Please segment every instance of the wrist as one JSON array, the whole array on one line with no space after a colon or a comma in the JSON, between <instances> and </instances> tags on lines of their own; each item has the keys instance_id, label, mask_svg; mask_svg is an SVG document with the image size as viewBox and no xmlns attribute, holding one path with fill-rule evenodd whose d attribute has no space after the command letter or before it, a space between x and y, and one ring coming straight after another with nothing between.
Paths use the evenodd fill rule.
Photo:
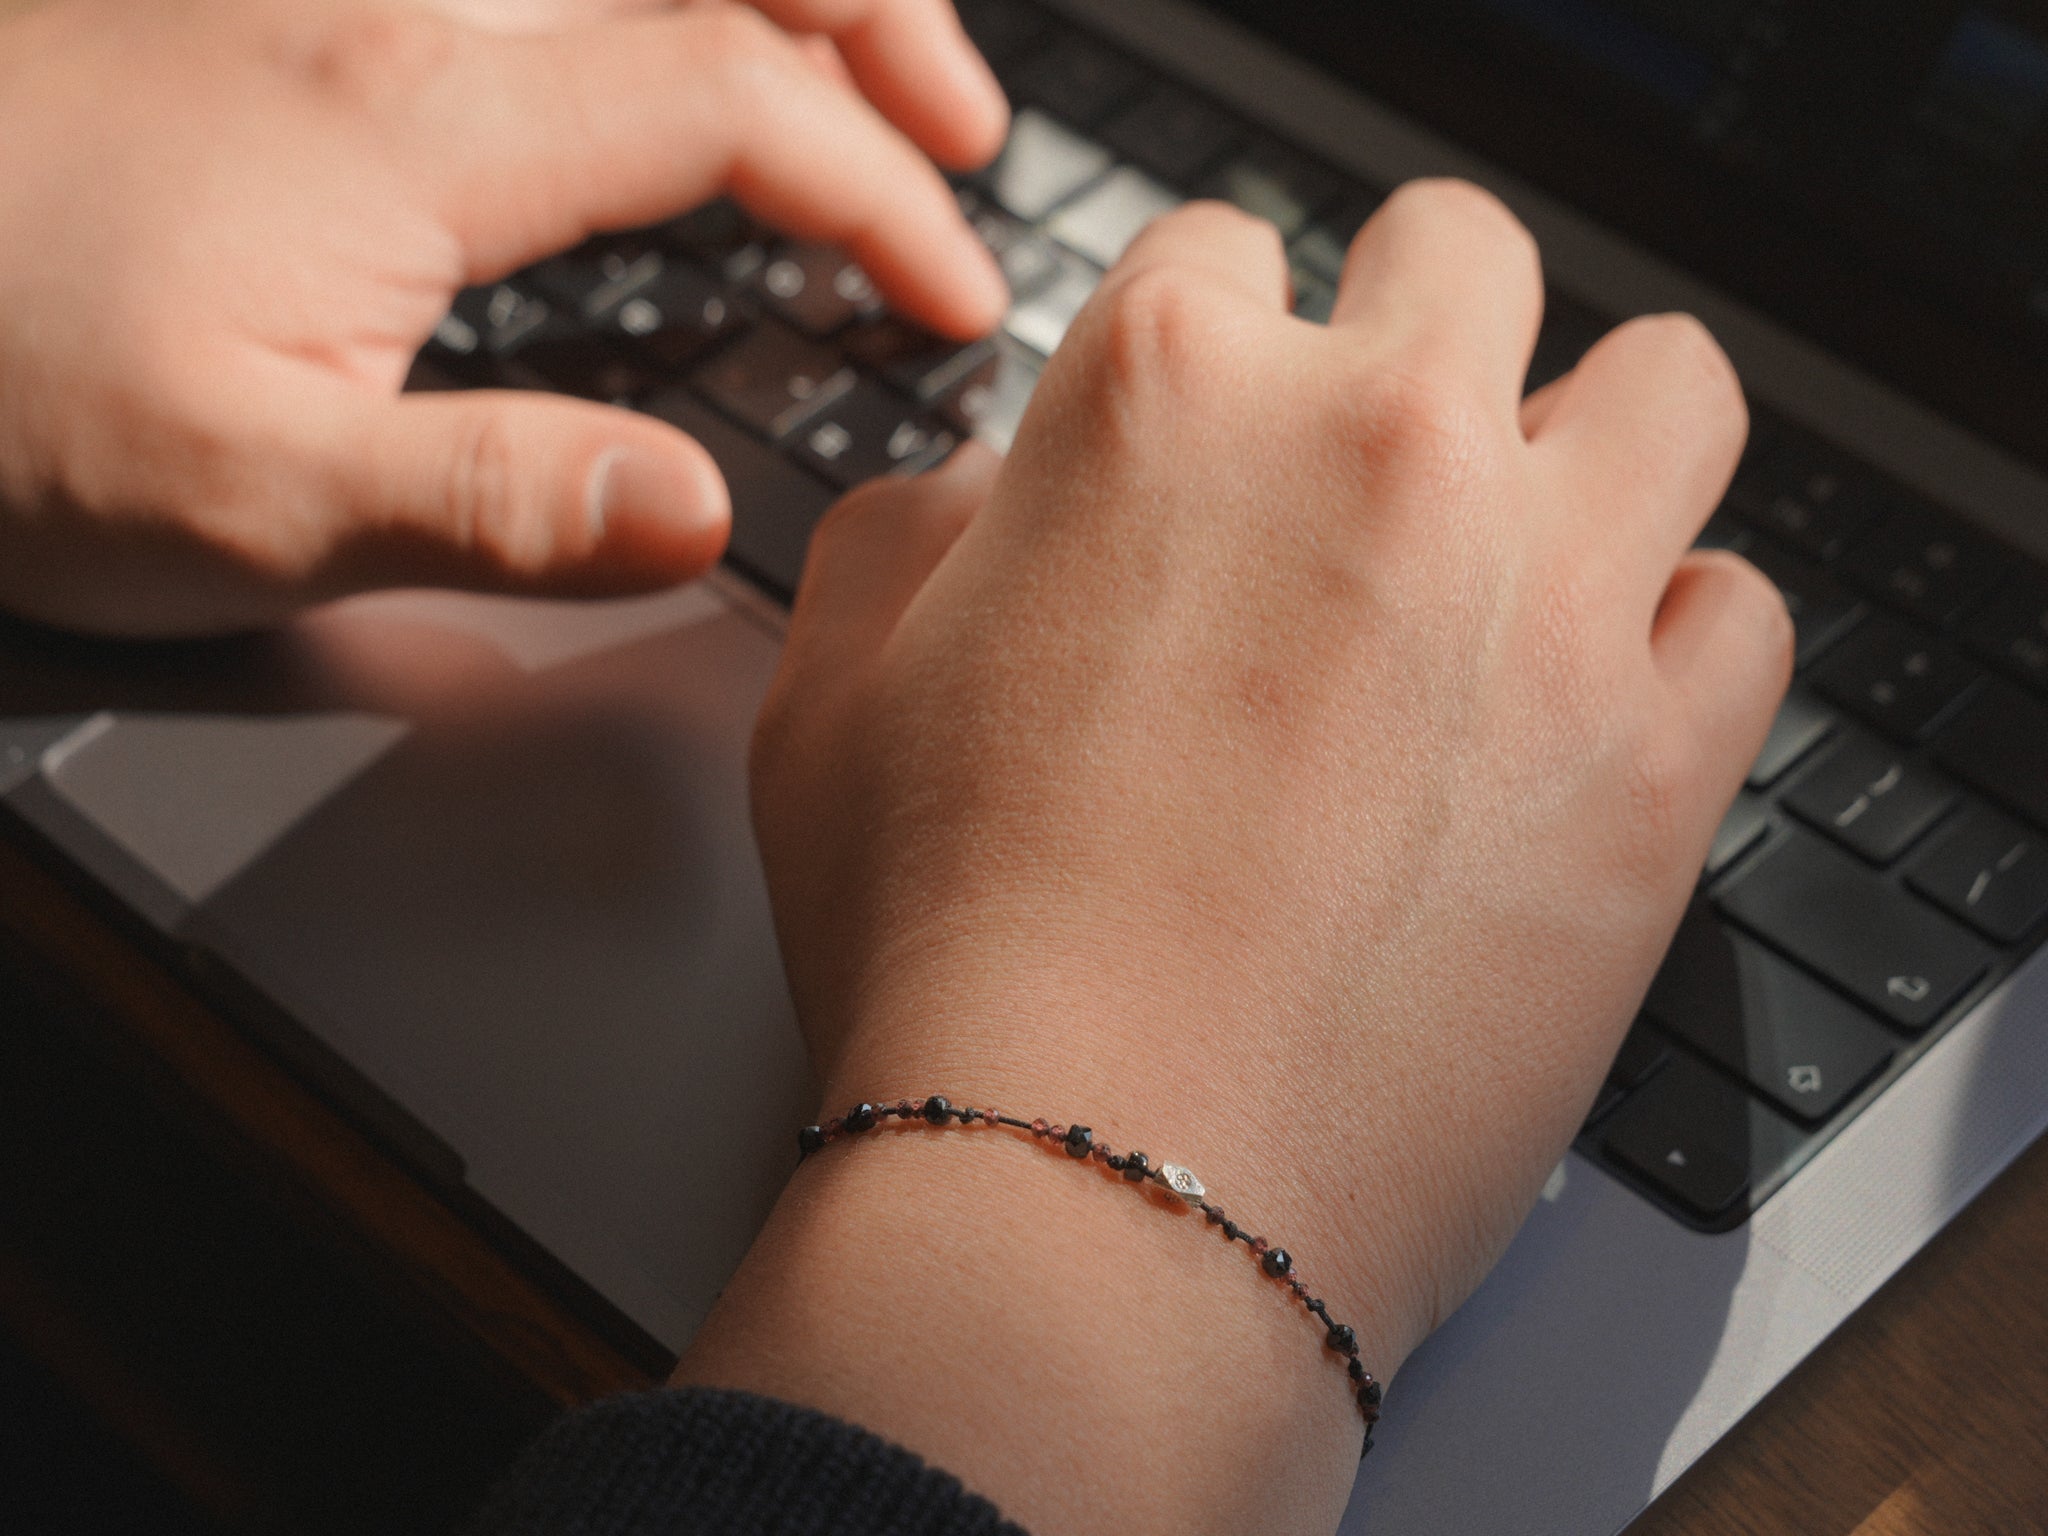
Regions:
<instances>
[{"instance_id":1,"label":"wrist","mask_svg":"<svg viewBox=\"0 0 2048 1536\"><path fill-rule=\"evenodd\" d=\"M826 1073L822 1114L834 1115L863 1100L884 1103L942 1092L958 1104L990 1105L1021 1118L1086 1124L1116 1147L1192 1168L1226 1208L1257 1232L1288 1248L1338 1315L1358 1321L1380 1349L1365 1365L1383 1380L1435 1324L1431 1211L1449 1203L1425 1170L1405 1162L1399 1086L1389 1073L1317 1072L1306 1021L1243 999L1224 977L1205 978L1195 963L1150 984L1108 963L1086 966L1084 983L1052 967L930 967L856 1018ZM1348 1098L1329 1091L1332 1079L1360 1084Z\"/></svg>"},{"instance_id":2,"label":"wrist","mask_svg":"<svg viewBox=\"0 0 2048 1536\"><path fill-rule=\"evenodd\" d=\"M940 1131L916 1122L847 1139L806 1162L678 1373L678 1381L743 1388L803 1403L864 1425L946 1467L1032 1529L1330 1530L1341 1512L1364 1429L1343 1364L1292 1296L1195 1212L1007 1131L975 1127ZM1360 1317L1359 1342L1368 1370L1387 1376L1390 1346Z\"/></svg>"}]
</instances>

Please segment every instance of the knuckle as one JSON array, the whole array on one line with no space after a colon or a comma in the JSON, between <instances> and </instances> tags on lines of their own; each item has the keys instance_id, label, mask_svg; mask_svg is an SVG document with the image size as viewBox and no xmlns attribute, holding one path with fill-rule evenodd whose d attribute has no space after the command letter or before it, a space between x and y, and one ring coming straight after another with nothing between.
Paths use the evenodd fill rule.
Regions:
<instances>
[{"instance_id":1,"label":"knuckle","mask_svg":"<svg viewBox=\"0 0 2048 1536\"><path fill-rule=\"evenodd\" d=\"M1741 556L1728 551L1703 552L1701 557L1711 568L1719 571L1732 603L1740 613L1743 630L1757 636L1759 651L1776 673L1779 686L1791 675L1797 629L1783 593L1762 571Z\"/></svg>"},{"instance_id":2,"label":"knuckle","mask_svg":"<svg viewBox=\"0 0 2048 1536\"><path fill-rule=\"evenodd\" d=\"M789 40L762 13L749 6L732 5L707 8L699 12L698 23L704 32L703 45L712 55L729 68L771 68L783 62L790 52Z\"/></svg>"},{"instance_id":3,"label":"knuckle","mask_svg":"<svg viewBox=\"0 0 2048 1536\"><path fill-rule=\"evenodd\" d=\"M488 559L510 576L538 574L550 555L549 541L521 467L518 445L511 428L499 413L486 410L472 414L457 437L444 493L443 523L453 547Z\"/></svg>"},{"instance_id":4,"label":"knuckle","mask_svg":"<svg viewBox=\"0 0 2048 1536\"><path fill-rule=\"evenodd\" d=\"M461 31L454 22L423 9L383 6L353 11L324 28L305 58L304 72L314 85L358 107L376 108L409 98L448 66L458 46Z\"/></svg>"},{"instance_id":5,"label":"knuckle","mask_svg":"<svg viewBox=\"0 0 2048 1536\"><path fill-rule=\"evenodd\" d=\"M1402 185L1387 201L1403 216L1415 217L1433 223L1454 224L1476 238L1498 242L1520 249L1533 260L1538 248L1533 234L1497 195L1472 182L1455 178L1425 178Z\"/></svg>"},{"instance_id":6,"label":"knuckle","mask_svg":"<svg viewBox=\"0 0 2048 1536\"><path fill-rule=\"evenodd\" d=\"M1489 432L1489 411L1475 388L1457 378L1429 368L1402 369L1380 366L1352 384L1345 396L1343 429L1377 469L1403 478L1420 477L1424 490L1441 490L1463 477L1478 458Z\"/></svg>"},{"instance_id":7,"label":"knuckle","mask_svg":"<svg viewBox=\"0 0 2048 1536\"><path fill-rule=\"evenodd\" d=\"M1693 393L1703 398L1725 420L1747 423L1747 410L1736 370L1710 329L1696 317L1685 313L1666 313L1635 317L1619 328L1617 335L1643 349L1686 382Z\"/></svg>"},{"instance_id":8,"label":"knuckle","mask_svg":"<svg viewBox=\"0 0 2048 1536\"><path fill-rule=\"evenodd\" d=\"M1098 334L1113 382L1123 387L1181 380L1198 368L1214 324L1214 309L1203 300L1197 281L1182 270L1159 266L1137 273L1120 285L1107 303Z\"/></svg>"},{"instance_id":9,"label":"knuckle","mask_svg":"<svg viewBox=\"0 0 2048 1536\"><path fill-rule=\"evenodd\" d=\"M1624 749L1620 765L1622 812L1618 824L1624 868L1644 884L1659 885L1669 880L1676 851L1682 847L1686 829L1697 820L1696 811L1704 791L1705 775L1700 748L1689 733L1679 730L1640 731Z\"/></svg>"},{"instance_id":10,"label":"knuckle","mask_svg":"<svg viewBox=\"0 0 2048 1536\"><path fill-rule=\"evenodd\" d=\"M1234 239L1251 239L1266 245L1275 253L1284 253L1284 240L1278 227L1269 220L1231 203L1210 197L1192 201L1160 217L1153 228L1164 230L1186 227L1200 234L1228 235Z\"/></svg>"}]
</instances>

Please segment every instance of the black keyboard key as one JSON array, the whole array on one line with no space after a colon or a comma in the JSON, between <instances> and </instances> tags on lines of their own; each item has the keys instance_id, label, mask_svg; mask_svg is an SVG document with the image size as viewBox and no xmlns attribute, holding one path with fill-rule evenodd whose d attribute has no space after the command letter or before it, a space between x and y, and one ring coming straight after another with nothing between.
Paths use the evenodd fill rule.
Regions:
<instances>
[{"instance_id":1,"label":"black keyboard key","mask_svg":"<svg viewBox=\"0 0 2048 1536\"><path fill-rule=\"evenodd\" d=\"M1352 244L1363 225L1384 199L1381 194L1361 186L1354 185L1339 194L1335 202L1310 221L1295 239L1290 252L1293 261L1332 285L1339 283Z\"/></svg>"},{"instance_id":2,"label":"black keyboard key","mask_svg":"<svg viewBox=\"0 0 2048 1536\"><path fill-rule=\"evenodd\" d=\"M721 408L764 435L780 441L797 431L851 388L856 377L836 350L770 321L762 323L698 373L695 383Z\"/></svg>"},{"instance_id":3,"label":"black keyboard key","mask_svg":"<svg viewBox=\"0 0 2048 1536\"><path fill-rule=\"evenodd\" d=\"M891 473L913 474L933 466L947 455L958 441L952 433L879 385L862 380L804 428L793 443L799 459L843 489Z\"/></svg>"},{"instance_id":4,"label":"black keyboard key","mask_svg":"<svg viewBox=\"0 0 2048 1536\"><path fill-rule=\"evenodd\" d=\"M1332 317L1337 294L1336 287L1313 271L1296 264L1290 267L1293 295L1291 308L1294 315L1315 324L1327 324Z\"/></svg>"},{"instance_id":5,"label":"black keyboard key","mask_svg":"<svg viewBox=\"0 0 2048 1536\"><path fill-rule=\"evenodd\" d=\"M1525 393L1533 393L1565 376L1575 368L1586 352L1612 328L1612 323L1583 304L1553 289L1546 289L1544 315L1525 385Z\"/></svg>"},{"instance_id":6,"label":"black keyboard key","mask_svg":"<svg viewBox=\"0 0 2048 1536\"><path fill-rule=\"evenodd\" d=\"M1765 790L1836 731L1839 717L1832 708L1795 684L1781 703L1766 740L1746 778L1749 789Z\"/></svg>"},{"instance_id":7,"label":"black keyboard key","mask_svg":"<svg viewBox=\"0 0 2048 1536\"><path fill-rule=\"evenodd\" d=\"M1000 206L1027 223L1034 223L1109 170L1114 161L1109 151L1035 109L1029 107L1017 112L1007 144L994 162L981 174L980 183Z\"/></svg>"},{"instance_id":8,"label":"black keyboard key","mask_svg":"<svg viewBox=\"0 0 2048 1536\"><path fill-rule=\"evenodd\" d=\"M671 263L648 285L619 305L603 322L631 345L671 370L686 367L752 322L752 312L703 270L682 263Z\"/></svg>"},{"instance_id":9,"label":"black keyboard key","mask_svg":"<svg viewBox=\"0 0 2048 1536\"><path fill-rule=\"evenodd\" d=\"M1639 1021L1631 1027L1606 1075L1605 1082L1626 1092L1639 1086L1665 1065L1670 1056L1670 1048L1660 1036Z\"/></svg>"},{"instance_id":10,"label":"black keyboard key","mask_svg":"<svg viewBox=\"0 0 2048 1536\"><path fill-rule=\"evenodd\" d=\"M1726 871L1761 839L1771 824L1769 805L1763 798L1745 789L1739 793L1718 827L1704 867L1705 878L1713 879Z\"/></svg>"},{"instance_id":11,"label":"black keyboard key","mask_svg":"<svg viewBox=\"0 0 2048 1536\"><path fill-rule=\"evenodd\" d=\"M991 65L1001 68L1041 41L1050 31L1051 22L1036 6L1016 0L957 0L956 9L966 33Z\"/></svg>"},{"instance_id":12,"label":"black keyboard key","mask_svg":"<svg viewBox=\"0 0 2048 1536\"><path fill-rule=\"evenodd\" d=\"M2010 566L2010 557L1931 508L1909 502L1907 492L1897 491L1899 505L1848 553L1840 566L1846 578L1879 599L1931 625L1944 626L1992 592Z\"/></svg>"},{"instance_id":13,"label":"black keyboard key","mask_svg":"<svg viewBox=\"0 0 2048 1536\"><path fill-rule=\"evenodd\" d=\"M1618 1108L1599 1133L1604 1153L1703 1221L1713 1221L1735 1208L1748 1192L1774 1187L1803 1139L1791 1124L1704 1065L1679 1058Z\"/></svg>"},{"instance_id":14,"label":"black keyboard key","mask_svg":"<svg viewBox=\"0 0 2048 1536\"><path fill-rule=\"evenodd\" d=\"M661 374L602 335L600 334L549 335L538 338L519 351L514 371L531 375L549 389L594 400L623 402L664 382Z\"/></svg>"},{"instance_id":15,"label":"black keyboard key","mask_svg":"<svg viewBox=\"0 0 2048 1536\"><path fill-rule=\"evenodd\" d=\"M829 336L861 317L875 314L881 307L881 298L868 274L841 250L813 243L783 247L754 274L753 287L776 313L800 330L815 337Z\"/></svg>"},{"instance_id":16,"label":"black keyboard key","mask_svg":"<svg viewBox=\"0 0 2048 1536\"><path fill-rule=\"evenodd\" d=\"M974 368L960 382L933 403L940 416L962 436L974 436L1003 452L1008 451L1043 369L1043 362L1027 349L1004 337L998 342L994 355Z\"/></svg>"},{"instance_id":17,"label":"black keyboard key","mask_svg":"<svg viewBox=\"0 0 2048 1536\"><path fill-rule=\"evenodd\" d=\"M1921 738L1980 678L1979 670L1950 647L1884 614L1873 614L1835 648L1809 676L1814 688L1889 736L1908 742Z\"/></svg>"},{"instance_id":18,"label":"black keyboard key","mask_svg":"<svg viewBox=\"0 0 2048 1536\"><path fill-rule=\"evenodd\" d=\"M1644 1011L1655 1022L1743 1080L1791 1116L1814 1124L1828 1118L1893 1058L1891 1039L1863 1010L1723 920L1709 906L1696 902L1686 915L1645 1002Z\"/></svg>"},{"instance_id":19,"label":"black keyboard key","mask_svg":"<svg viewBox=\"0 0 2048 1536\"><path fill-rule=\"evenodd\" d=\"M1080 129L1094 128L1121 106L1135 98L1150 81L1134 62L1087 38L1069 32L1029 56L1009 73L1010 89L1017 100L1042 107Z\"/></svg>"},{"instance_id":20,"label":"black keyboard key","mask_svg":"<svg viewBox=\"0 0 2048 1536\"><path fill-rule=\"evenodd\" d=\"M1758 540L1749 529L1724 513L1717 512L1709 520L1694 541L1694 548L1702 550L1722 550L1742 554L1757 544Z\"/></svg>"},{"instance_id":21,"label":"black keyboard key","mask_svg":"<svg viewBox=\"0 0 2048 1536\"><path fill-rule=\"evenodd\" d=\"M919 401L928 402L942 396L995 356L996 344L992 337L965 344L935 335L912 322L891 315L857 328L841 340L848 355Z\"/></svg>"},{"instance_id":22,"label":"black keyboard key","mask_svg":"<svg viewBox=\"0 0 2048 1536\"><path fill-rule=\"evenodd\" d=\"M1785 424L1776 424L1744 459L1728 495L1729 505L1748 520L1822 561L1834 560L1882 511L1878 478L1843 453Z\"/></svg>"},{"instance_id":23,"label":"black keyboard key","mask_svg":"<svg viewBox=\"0 0 2048 1536\"><path fill-rule=\"evenodd\" d=\"M521 349L545 337L560 338L580 334L580 328L566 321L545 298L524 285L507 282L461 291L429 339L423 355L447 374L474 385L544 387L544 380L513 377L506 366Z\"/></svg>"},{"instance_id":24,"label":"black keyboard key","mask_svg":"<svg viewBox=\"0 0 2048 1536\"><path fill-rule=\"evenodd\" d=\"M1858 598L1819 565L1759 537L1741 552L1778 587L1795 624L1795 662L1801 669L1809 665L1863 619L1866 610Z\"/></svg>"},{"instance_id":25,"label":"black keyboard key","mask_svg":"<svg viewBox=\"0 0 2048 1536\"><path fill-rule=\"evenodd\" d=\"M402 387L404 393L427 393L450 392L466 388L464 382L423 355L415 358Z\"/></svg>"},{"instance_id":26,"label":"black keyboard key","mask_svg":"<svg viewBox=\"0 0 2048 1536\"><path fill-rule=\"evenodd\" d=\"M1177 85L1161 82L1144 91L1136 100L1113 116L1101 130L1101 137L1113 151L1175 187L1187 187L1243 138L1241 126L1213 105Z\"/></svg>"},{"instance_id":27,"label":"black keyboard key","mask_svg":"<svg viewBox=\"0 0 2048 1536\"><path fill-rule=\"evenodd\" d=\"M664 254L643 235L604 237L532 267L526 276L539 291L590 321L602 317L660 276L665 266Z\"/></svg>"},{"instance_id":28,"label":"black keyboard key","mask_svg":"<svg viewBox=\"0 0 2048 1536\"><path fill-rule=\"evenodd\" d=\"M1581 1134L1587 1134L1617 1106L1621 1103L1626 1096L1624 1091L1609 1083L1602 1083L1596 1092L1594 1101L1582 1125Z\"/></svg>"},{"instance_id":29,"label":"black keyboard key","mask_svg":"<svg viewBox=\"0 0 2048 1536\"><path fill-rule=\"evenodd\" d=\"M1061 274L1060 253L1052 242L1028 225L994 207L984 207L970 217L974 228L995 256L1011 291L1012 305L1033 300Z\"/></svg>"},{"instance_id":30,"label":"black keyboard key","mask_svg":"<svg viewBox=\"0 0 2048 1536\"><path fill-rule=\"evenodd\" d=\"M1596 1095L1594 1103L1583 1124L1588 1127L1602 1119L1624 1100L1628 1093L1660 1069L1671 1057L1670 1047L1648 1026L1639 1020L1632 1026Z\"/></svg>"},{"instance_id":31,"label":"black keyboard key","mask_svg":"<svg viewBox=\"0 0 2048 1536\"><path fill-rule=\"evenodd\" d=\"M1259 141L1236 153L1203 180L1197 195L1226 201L1277 226L1285 239L1293 240L1325 205L1335 202L1347 188L1335 174L1289 148L1272 141Z\"/></svg>"},{"instance_id":32,"label":"black keyboard key","mask_svg":"<svg viewBox=\"0 0 2048 1536\"><path fill-rule=\"evenodd\" d=\"M654 383L652 375L563 306L553 304L522 280L468 291L459 297L436 331L424 356L448 374L469 385L565 392L603 400L623 399Z\"/></svg>"},{"instance_id":33,"label":"black keyboard key","mask_svg":"<svg viewBox=\"0 0 2048 1536\"><path fill-rule=\"evenodd\" d=\"M1937 741L1936 759L1966 782L2044 829L2048 829L2048 706L2003 682L1995 682L1975 697Z\"/></svg>"},{"instance_id":34,"label":"black keyboard key","mask_svg":"<svg viewBox=\"0 0 2048 1536\"><path fill-rule=\"evenodd\" d=\"M1972 806L1941 831L1909 868L1908 877L1912 887L2001 944L2014 944L2048 917L2048 838L1986 807Z\"/></svg>"},{"instance_id":35,"label":"black keyboard key","mask_svg":"<svg viewBox=\"0 0 2048 1536\"><path fill-rule=\"evenodd\" d=\"M1114 266L1134 239L1152 222L1180 205L1180 196L1148 174L1129 166L1119 166L1060 208L1047 224L1047 233L1063 245L1101 267Z\"/></svg>"},{"instance_id":36,"label":"black keyboard key","mask_svg":"<svg viewBox=\"0 0 2048 1536\"><path fill-rule=\"evenodd\" d=\"M822 482L746 434L681 389L670 389L645 403L644 409L689 433L707 449L724 474L731 494L734 524L727 559L780 598L789 601L799 584L811 534L836 494Z\"/></svg>"},{"instance_id":37,"label":"black keyboard key","mask_svg":"<svg viewBox=\"0 0 2048 1536\"><path fill-rule=\"evenodd\" d=\"M1998 594L1968 623L1964 639L1970 648L2012 678L2040 692L2048 692L2048 583L2024 578Z\"/></svg>"},{"instance_id":38,"label":"black keyboard key","mask_svg":"<svg viewBox=\"0 0 2048 1536\"><path fill-rule=\"evenodd\" d=\"M1849 856L1804 833L1792 831L1743 870L1719 896L1720 905L1742 925L1787 952L1902 1029L1917 1032L1931 1025L1989 966L1993 954L1970 934Z\"/></svg>"},{"instance_id":39,"label":"black keyboard key","mask_svg":"<svg viewBox=\"0 0 2048 1536\"><path fill-rule=\"evenodd\" d=\"M1880 866L1895 861L1953 807L1959 797L1953 785L1943 776L1909 756L1859 733L1837 744L1801 778L1784 798L1786 808L1825 834Z\"/></svg>"},{"instance_id":40,"label":"black keyboard key","mask_svg":"<svg viewBox=\"0 0 2048 1536\"><path fill-rule=\"evenodd\" d=\"M649 232L663 245L719 274L728 283L746 282L766 261L771 242L771 234L733 203L721 200L695 209Z\"/></svg>"},{"instance_id":41,"label":"black keyboard key","mask_svg":"<svg viewBox=\"0 0 2048 1536\"><path fill-rule=\"evenodd\" d=\"M1004 323L1008 335L1040 355L1049 357L1056 350L1069 327L1092 296L1104 275L1102 269L1074 254L1062 250L1058 252L1059 269L1055 279L1030 299L1014 305Z\"/></svg>"}]
</instances>

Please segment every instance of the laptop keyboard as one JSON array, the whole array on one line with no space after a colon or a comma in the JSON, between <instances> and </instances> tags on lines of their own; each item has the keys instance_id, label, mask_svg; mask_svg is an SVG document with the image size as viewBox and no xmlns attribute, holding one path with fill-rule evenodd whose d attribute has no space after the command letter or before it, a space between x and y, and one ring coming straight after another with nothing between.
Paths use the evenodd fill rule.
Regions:
<instances>
[{"instance_id":1,"label":"laptop keyboard","mask_svg":"<svg viewBox=\"0 0 2048 1536\"><path fill-rule=\"evenodd\" d=\"M1744 553L1781 588L1796 620L1798 679L1714 844L1693 903L1577 1144L1679 1220L1710 1231L1736 1226L2048 936L2048 575L1834 445L1758 405L1749 452L1701 543ZM1006 448L1045 362L1103 275L1147 222L1191 196L1223 198L1273 222L1287 239L1300 316L1327 320L1346 247L1383 194L1023 0L961 0L961 15L1018 106L1011 140L993 167L960 183L960 204L1011 280L1014 306L998 336L961 346L886 314L865 274L836 250L780 240L725 203L641 232L605 237L459 299L420 357L413 388L545 388L629 405L670 421L702 442L727 474L736 513L729 562L783 601L795 592L814 523L843 489L877 475L926 470L973 434ZM1613 321L1553 292L1529 387L1561 377Z\"/></svg>"}]
</instances>

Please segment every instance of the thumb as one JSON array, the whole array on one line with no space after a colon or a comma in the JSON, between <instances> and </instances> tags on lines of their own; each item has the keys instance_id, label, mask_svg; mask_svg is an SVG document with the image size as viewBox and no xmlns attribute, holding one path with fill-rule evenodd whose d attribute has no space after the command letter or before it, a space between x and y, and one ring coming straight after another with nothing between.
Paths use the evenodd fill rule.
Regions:
<instances>
[{"instance_id":1,"label":"thumb","mask_svg":"<svg viewBox=\"0 0 2048 1536\"><path fill-rule=\"evenodd\" d=\"M342 590L395 585L430 585L567 595L607 595L658 588L697 576L718 559L731 522L729 495L715 462L699 444L668 424L615 408L536 393L462 392L408 395L361 408L344 423L334 449L340 520L329 583Z\"/></svg>"}]
</instances>

